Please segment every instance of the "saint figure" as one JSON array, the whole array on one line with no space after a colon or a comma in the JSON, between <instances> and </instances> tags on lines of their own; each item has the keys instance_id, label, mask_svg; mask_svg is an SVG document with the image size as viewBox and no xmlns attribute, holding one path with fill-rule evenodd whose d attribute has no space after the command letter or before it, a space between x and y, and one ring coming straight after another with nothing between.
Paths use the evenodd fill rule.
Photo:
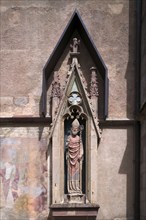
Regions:
<instances>
[{"instance_id":1,"label":"saint figure","mask_svg":"<svg viewBox=\"0 0 146 220\"><path fill-rule=\"evenodd\" d=\"M79 52L79 48L80 40L76 39L78 38L73 38L73 44L70 45L71 49L72 47L72 52L75 53Z\"/></svg>"},{"instance_id":2,"label":"saint figure","mask_svg":"<svg viewBox=\"0 0 146 220\"><path fill-rule=\"evenodd\" d=\"M67 163L67 188L68 194L82 194L82 169L83 151L82 137L81 131L82 133L82 126L80 126L79 122L76 118L72 123L71 129L71 133L68 137L66 143L67 151L66 155ZM80 132L80 135L77 134Z\"/></svg>"}]
</instances>

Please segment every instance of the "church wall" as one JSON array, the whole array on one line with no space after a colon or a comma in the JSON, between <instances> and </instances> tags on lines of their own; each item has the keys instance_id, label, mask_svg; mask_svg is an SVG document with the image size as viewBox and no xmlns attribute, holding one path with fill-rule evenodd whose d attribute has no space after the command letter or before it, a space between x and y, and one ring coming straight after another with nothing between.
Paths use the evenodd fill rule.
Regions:
<instances>
[{"instance_id":1,"label":"church wall","mask_svg":"<svg viewBox=\"0 0 146 220\"><path fill-rule=\"evenodd\" d=\"M1 109L1 117L34 117L39 116L40 102L40 98L42 90L42 76L43 68L57 43L74 10L78 10L87 29L92 38L108 69L109 85L109 112L108 119L117 120L130 119L134 119L134 71L135 59L134 55L135 35L135 10L134 1L116 0L54 0L1 0L0 8L1 12ZM51 175L50 158L49 152L47 160L45 152L47 147L48 128L42 129L31 124L30 126L18 125L14 123L13 127L8 125L2 128L2 144L1 149L2 153L1 174L2 187L5 187L10 194L13 189L18 200L11 196L10 207L7 207L2 194L2 214L6 220L20 219L21 218L26 220L32 218L36 220L44 220L48 214L48 207L51 201L50 184ZM93 181L97 183L97 199L100 206L98 220L121 220L126 219L130 220L134 219L134 212L133 208L134 200L134 184L133 180L134 176L134 140L133 127L128 125L123 127L117 127L103 128L102 138L97 149L97 178ZM12 168L17 174L14 188L8 184L3 182L7 165ZM13 161L9 160L11 155L13 155ZM47 94L50 99L50 92ZM45 170L48 165L48 172Z\"/></svg>"},{"instance_id":2,"label":"church wall","mask_svg":"<svg viewBox=\"0 0 146 220\"><path fill-rule=\"evenodd\" d=\"M5 117L28 115L36 116L39 115L39 104L42 85L42 70L50 55L58 41L74 10L77 8L94 42L107 66L110 86L109 93L109 118L133 118L134 94L134 34L134 3L122 0L118 1L108 0L101 1L89 0L81 1L68 0L60 1L14 1L2 0L1 3L1 76L1 96L2 103L1 116ZM14 82L23 82L17 84L14 90Z\"/></svg>"}]
</instances>

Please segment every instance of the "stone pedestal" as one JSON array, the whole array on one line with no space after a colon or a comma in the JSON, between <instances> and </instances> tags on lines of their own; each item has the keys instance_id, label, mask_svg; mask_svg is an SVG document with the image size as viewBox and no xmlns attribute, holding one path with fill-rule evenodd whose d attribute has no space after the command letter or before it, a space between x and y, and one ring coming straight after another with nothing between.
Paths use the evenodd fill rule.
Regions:
<instances>
[{"instance_id":1,"label":"stone pedestal","mask_svg":"<svg viewBox=\"0 0 146 220\"><path fill-rule=\"evenodd\" d=\"M82 203L82 204L86 203L86 198L84 194L67 194L66 197L65 201L66 200L65 202L68 203Z\"/></svg>"},{"instance_id":2,"label":"stone pedestal","mask_svg":"<svg viewBox=\"0 0 146 220\"><path fill-rule=\"evenodd\" d=\"M70 52L71 61L72 65L71 66L73 66L75 64L79 65L77 66L80 67L79 62L79 58L80 52Z\"/></svg>"},{"instance_id":3,"label":"stone pedestal","mask_svg":"<svg viewBox=\"0 0 146 220\"><path fill-rule=\"evenodd\" d=\"M62 204L55 204L51 205L51 213L53 217L60 217L79 216L85 217L89 216L96 217L98 213L99 205L97 204L88 204L72 203L64 204L66 203Z\"/></svg>"}]
</instances>

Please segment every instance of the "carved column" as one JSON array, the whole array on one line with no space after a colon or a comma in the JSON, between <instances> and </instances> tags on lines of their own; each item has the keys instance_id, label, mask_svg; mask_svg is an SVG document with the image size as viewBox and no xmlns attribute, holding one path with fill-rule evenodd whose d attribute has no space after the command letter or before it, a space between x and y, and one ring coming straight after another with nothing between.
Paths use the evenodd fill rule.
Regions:
<instances>
[{"instance_id":1,"label":"carved column","mask_svg":"<svg viewBox=\"0 0 146 220\"><path fill-rule=\"evenodd\" d=\"M91 73L91 77L90 88L90 97L92 101L93 110L96 116L98 112L98 88L97 75L97 71L96 67L91 67L90 69Z\"/></svg>"},{"instance_id":2,"label":"carved column","mask_svg":"<svg viewBox=\"0 0 146 220\"><path fill-rule=\"evenodd\" d=\"M54 79L52 85L52 95L51 93L52 101L52 118L54 119L57 112L57 109L59 105L61 94L60 86L60 82L59 75L57 71L54 71Z\"/></svg>"}]
</instances>

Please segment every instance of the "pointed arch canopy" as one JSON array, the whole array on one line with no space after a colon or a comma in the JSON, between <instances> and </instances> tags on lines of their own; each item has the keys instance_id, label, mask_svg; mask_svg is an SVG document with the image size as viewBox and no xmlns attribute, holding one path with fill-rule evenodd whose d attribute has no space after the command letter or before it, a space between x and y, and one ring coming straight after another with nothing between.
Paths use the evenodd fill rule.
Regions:
<instances>
[{"instance_id":1,"label":"pointed arch canopy","mask_svg":"<svg viewBox=\"0 0 146 220\"><path fill-rule=\"evenodd\" d=\"M76 9L66 27L59 40L52 53L43 69L43 79L42 92L41 109L41 113L44 117L46 114L46 105L47 99L46 101L47 87L47 82L59 59L70 39L74 31L77 30L80 35L90 54L98 69L99 73L101 76L104 82L104 117L106 118L108 114L108 85L107 68L93 41L90 36L84 24L78 11Z\"/></svg>"}]
</instances>

